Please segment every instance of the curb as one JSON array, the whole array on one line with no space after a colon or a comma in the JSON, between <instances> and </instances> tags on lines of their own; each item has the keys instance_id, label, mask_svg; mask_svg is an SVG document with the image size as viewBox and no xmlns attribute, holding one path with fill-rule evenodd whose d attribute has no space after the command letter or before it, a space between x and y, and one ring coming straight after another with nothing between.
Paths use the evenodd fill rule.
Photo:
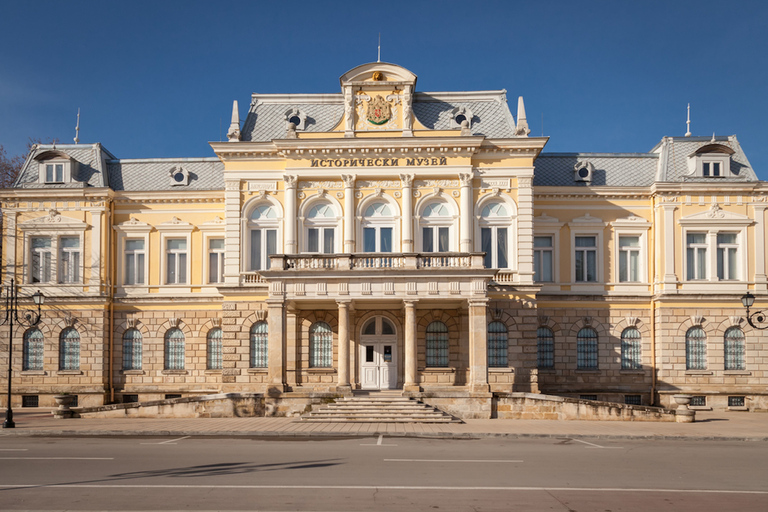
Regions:
<instances>
[{"instance_id":1,"label":"curb","mask_svg":"<svg viewBox=\"0 0 768 512\"><path fill-rule=\"evenodd\" d=\"M91 430L87 431L65 430L21 430L19 431L2 431L0 437L81 437L85 438L102 437L165 437L169 436L212 437L253 437L276 438L331 438L338 439L375 437L381 435L394 438L463 439L487 439L491 438L514 439L560 439L564 438L579 439L583 438L609 440L660 440L683 441L707 441L768 442L768 436L697 436L675 435L590 434L576 433L551 434L531 433L431 432L388 432L384 431L362 432L318 432L308 431L304 432L288 431L201 431L179 430L147 431L143 430L129 431L109 431Z\"/></svg>"}]
</instances>

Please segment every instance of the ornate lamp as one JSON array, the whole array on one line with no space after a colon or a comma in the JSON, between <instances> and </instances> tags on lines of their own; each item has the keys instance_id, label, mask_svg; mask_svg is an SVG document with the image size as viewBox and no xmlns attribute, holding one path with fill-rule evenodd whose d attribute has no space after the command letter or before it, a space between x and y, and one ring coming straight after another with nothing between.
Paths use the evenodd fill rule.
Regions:
<instances>
[{"instance_id":1,"label":"ornate lamp","mask_svg":"<svg viewBox=\"0 0 768 512\"><path fill-rule=\"evenodd\" d=\"M748 291L741 299L743 305L746 309L746 316L748 324L754 328L762 330L768 329L768 321L766 318L766 314L764 311L760 310L750 313L750 308L754 303L756 297Z\"/></svg>"}]
</instances>

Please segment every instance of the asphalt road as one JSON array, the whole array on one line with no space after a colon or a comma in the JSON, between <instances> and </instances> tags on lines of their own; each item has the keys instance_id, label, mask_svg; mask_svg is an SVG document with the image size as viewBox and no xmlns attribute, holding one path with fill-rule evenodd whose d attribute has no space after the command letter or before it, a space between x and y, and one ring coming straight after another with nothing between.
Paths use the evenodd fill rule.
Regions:
<instances>
[{"instance_id":1,"label":"asphalt road","mask_svg":"<svg viewBox=\"0 0 768 512\"><path fill-rule=\"evenodd\" d=\"M756 442L536 439L447 440L385 437L322 440L190 438L44 438L0 437L0 510L241 510L298 511L405 510L486 511L490 510L559 511L759 511L768 511L768 443Z\"/></svg>"}]
</instances>

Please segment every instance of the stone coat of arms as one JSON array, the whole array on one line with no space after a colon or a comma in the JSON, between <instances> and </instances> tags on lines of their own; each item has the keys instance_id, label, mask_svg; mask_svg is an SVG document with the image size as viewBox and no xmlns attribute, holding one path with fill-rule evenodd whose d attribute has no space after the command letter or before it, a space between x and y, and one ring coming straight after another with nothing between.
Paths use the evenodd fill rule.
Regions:
<instances>
[{"instance_id":1,"label":"stone coat of arms","mask_svg":"<svg viewBox=\"0 0 768 512\"><path fill-rule=\"evenodd\" d=\"M377 125L381 125L389 121L392 115L390 103L379 95L368 102L367 109L367 120L371 123Z\"/></svg>"}]
</instances>

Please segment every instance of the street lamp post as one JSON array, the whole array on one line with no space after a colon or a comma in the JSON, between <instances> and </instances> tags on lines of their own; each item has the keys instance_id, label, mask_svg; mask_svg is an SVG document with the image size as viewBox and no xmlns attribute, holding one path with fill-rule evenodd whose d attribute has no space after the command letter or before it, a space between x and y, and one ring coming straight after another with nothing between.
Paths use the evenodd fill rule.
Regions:
<instances>
[{"instance_id":1,"label":"street lamp post","mask_svg":"<svg viewBox=\"0 0 768 512\"><path fill-rule=\"evenodd\" d=\"M767 315L764 311L760 310L750 313L750 308L754 303L756 297L748 291L741 299L743 305L746 309L746 316L748 324L754 328L762 330L768 329L768 320Z\"/></svg>"},{"instance_id":2,"label":"street lamp post","mask_svg":"<svg viewBox=\"0 0 768 512\"><path fill-rule=\"evenodd\" d=\"M13 331L14 323L22 326L31 327L36 325L40 322L41 316L41 307L44 301L44 296L39 290L32 295L33 302L37 307L37 311L31 310L22 310L19 316L18 291L15 285L14 279L11 279L10 285L5 287L6 292L5 307L5 317L0 325L9 324L8 353L8 380L7 403L6 418L2 426L4 428L15 428L15 423L13 420L13 415L11 403L12 389L12 377Z\"/></svg>"}]
</instances>

